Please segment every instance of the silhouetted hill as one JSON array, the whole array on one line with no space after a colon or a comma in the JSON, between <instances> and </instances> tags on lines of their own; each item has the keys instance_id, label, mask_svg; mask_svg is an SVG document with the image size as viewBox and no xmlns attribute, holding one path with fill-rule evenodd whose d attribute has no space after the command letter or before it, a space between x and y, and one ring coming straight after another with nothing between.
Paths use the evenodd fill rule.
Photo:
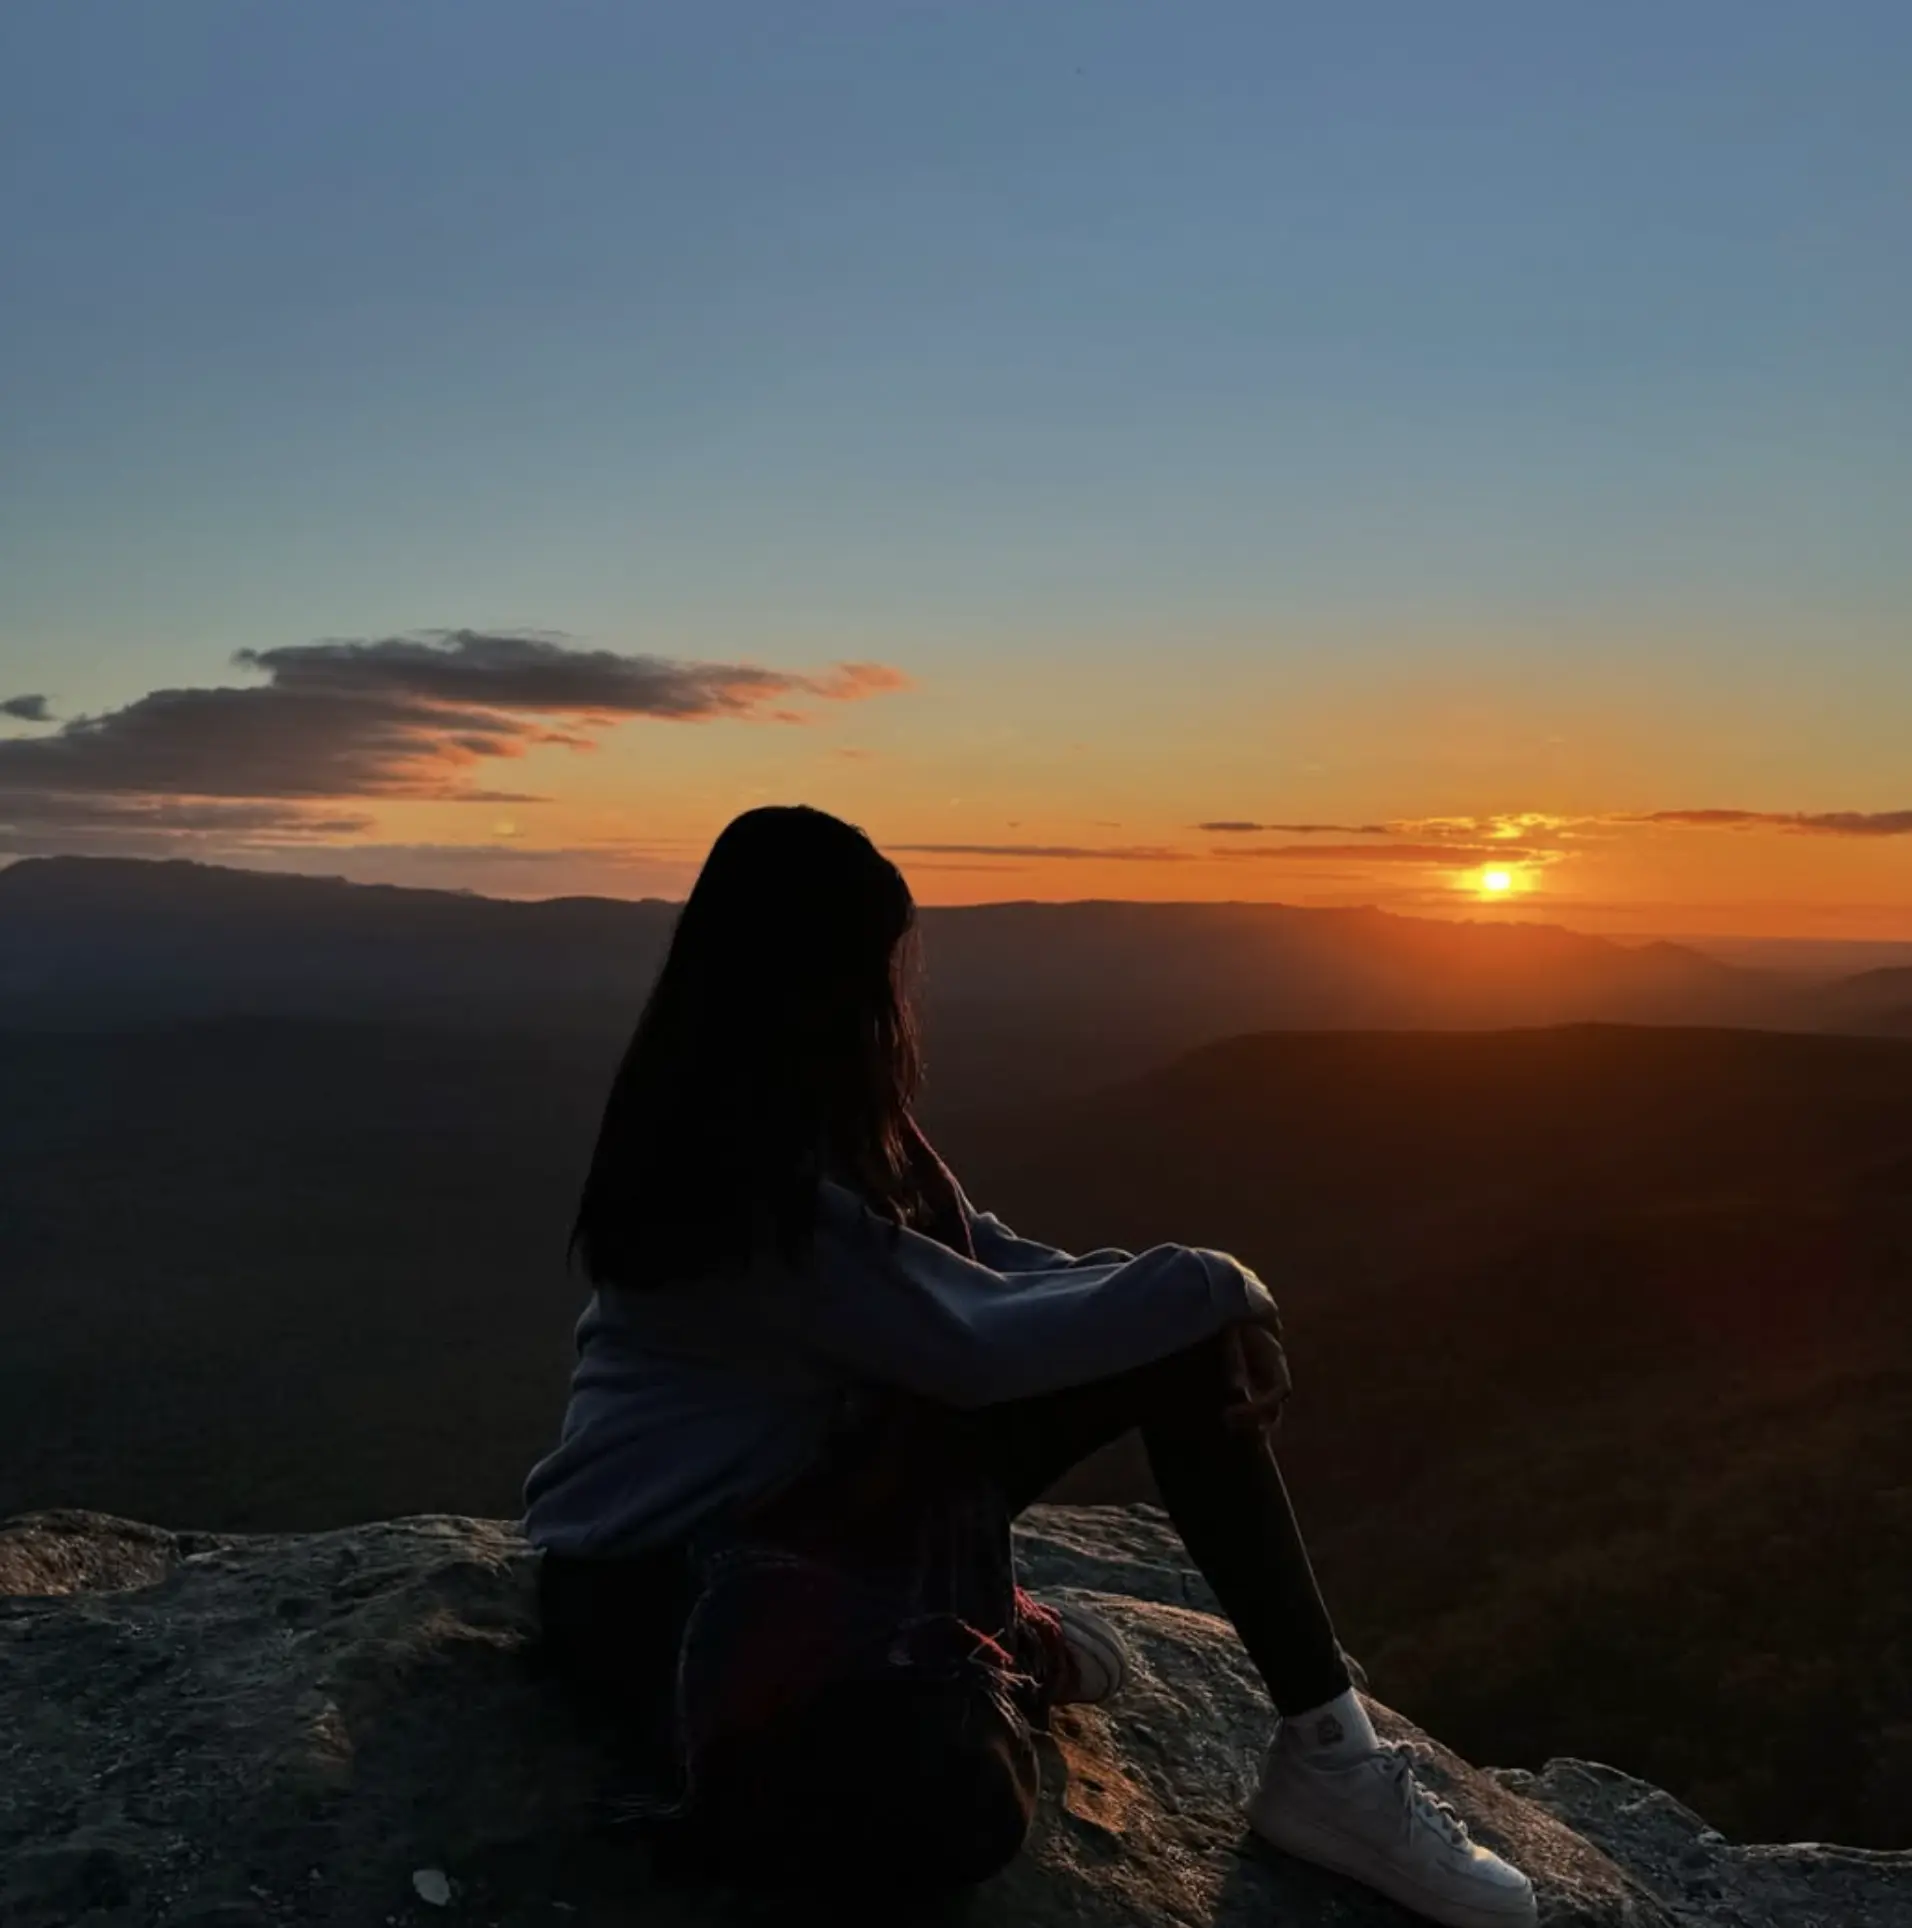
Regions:
<instances>
[{"instance_id":1,"label":"silhouetted hill","mask_svg":"<svg viewBox=\"0 0 1912 1928\"><path fill-rule=\"evenodd\" d=\"M1623 946L1542 924L1408 919L1373 910L1316 910L1277 905L1092 903L933 908L924 913L931 1105L947 1111L1013 1084L1031 1095L1079 1089L1147 1068L1207 1040L1264 1028L1501 1026L1600 1018L1638 1022L1818 1022L1795 1016L1790 987L1673 945ZM11 1026L118 1026L244 1014L436 1023L614 1038L628 1028L667 944L674 905L581 898L533 904L172 863L65 858L23 861L0 873L0 998Z\"/></svg>"},{"instance_id":2,"label":"silhouetted hill","mask_svg":"<svg viewBox=\"0 0 1912 1928\"><path fill-rule=\"evenodd\" d=\"M1146 1243L1198 1221L1220 1242L1264 1253L1301 1289L1329 1290L1339 1303L1521 1241L1620 1226L1669 1238L1683 1215L1789 1214L1828 1222L1839 1276L1907 1261L1904 1180L1912 1154L1912 1044L1855 1037L1722 1030L1585 1025L1481 1034L1282 1033L1225 1040L1108 1091L1012 1117L958 1121L948 1137L1015 1210L1037 1210L1075 1236L1111 1234ZM1720 1265L1737 1280L1748 1258L1737 1251Z\"/></svg>"},{"instance_id":3,"label":"silhouetted hill","mask_svg":"<svg viewBox=\"0 0 1912 1928\"><path fill-rule=\"evenodd\" d=\"M1793 1001L1777 982L1670 944L1626 947L1545 924L1419 920L1372 909L1317 909L1265 904L1154 904L1089 902L932 909L924 914L932 1073L945 1082L934 1094L946 1109L1041 1065L1039 1084L1088 1086L1142 1070L1209 1040L1265 1029L1480 1028L1597 1018L1642 1023L1791 1021Z\"/></svg>"},{"instance_id":4,"label":"silhouetted hill","mask_svg":"<svg viewBox=\"0 0 1912 1928\"><path fill-rule=\"evenodd\" d=\"M1462 1741L1539 1759L1571 1729L1598 1753L1635 1764L1736 1827L1898 1840L1912 1801L1912 1231L1912 1042L1753 1033L1581 1027L1472 1036L1296 1035L1231 1040L1091 1101L948 1136L977 1192L1062 1240L1147 1243L1194 1227L1261 1266L1286 1310L1300 1393L1284 1456L1350 1639L1402 1703ZM1144 1488L1135 1456L1116 1455L1078 1494L1126 1498ZM1839 1721L1853 1744L1829 1757L1824 1736Z\"/></svg>"},{"instance_id":5,"label":"silhouetted hill","mask_svg":"<svg viewBox=\"0 0 1912 1928\"><path fill-rule=\"evenodd\" d=\"M12 1023L124 1024L237 1015L497 1022L525 1032L629 1021L667 942L677 906L658 900L559 899L534 903L215 867L180 861L53 858L22 861L0 872L0 994Z\"/></svg>"},{"instance_id":6,"label":"silhouetted hill","mask_svg":"<svg viewBox=\"0 0 1912 1928\"><path fill-rule=\"evenodd\" d=\"M952 1121L942 1137L974 1193L1027 1230L1074 1245L1171 1237L1232 1247L1263 1271L1285 1304L1300 1391L1283 1452L1349 1637L1387 1695L1480 1754L1534 1764L1567 1745L1630 1761L1741 1832L1892 1842L1912 1791L1912 1658L1904 1609L1912 1574L1912 1043L1851 1037L1593 1026L1492 1033L1301 1033L1233 1039L1086 1099L1031 1106L1016 1094ZM562 1242L610 1060L593 1038L256 1019L108 1034L0 1034L0 1511L72 1503L209 1528L311 1527L437 1508L503 1513L556 1422L579 1289L562 1274ZM1133 1495L1135 1469L1117 1464L1105 1491Z\"/></svg>"},{"instance_id":7,"label":"silhouetted hill","mask_svg":"<svg viewBox=\"0 0 1912 1928\"><path fill-rule=\"evenodd\" d=\"M1912 1036L1912 967L1890 967L1861 972L1825 987L1818 996L1824 1028L1896 1036Z\"/></svg>"}]
</instances>

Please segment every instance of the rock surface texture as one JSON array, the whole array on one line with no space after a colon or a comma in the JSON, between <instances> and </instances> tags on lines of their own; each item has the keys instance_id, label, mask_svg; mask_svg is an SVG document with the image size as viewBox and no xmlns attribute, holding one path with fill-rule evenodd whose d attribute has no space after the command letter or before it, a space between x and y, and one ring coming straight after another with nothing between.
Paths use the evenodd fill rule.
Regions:
<instances>
[{"instance_id":1,"label":"rock surface texture","mask_svg":"<svg viewBox=\"0 0 1912 1928\"><path fill-rule=\"evenodd\" d=\"M13 1928L418 1924L671 1928L852 1918L846 1908L667 1876L619 1816L619 1769L536 1668L531 1555L506 1525L433 1516L303 1536L178 1535L91 1514L43 1513L0 1524L0 1766L0 1921ZM1336 1928L1403 1928L1407 1915L1345 1882L1253 1849L1238 1818L1268 1722L1246 1661L1160 1515L1148 1509L1037 1509L1021 1538L1026 1575L1039 1589L1079 1593L1133 1643L1139 1677L1116 1707L1061 1714L1047 1750L1043 1819L1025 1856L981 1892L926 1916L993 1928L1019 1924L1334 1924ZM1670 1796L1606 1768L1558 1760L1539 1773L1477 1771L1377 1704L1376 1724L1417 1751L1425 1772L1487 1841L1531 1871L1549 1927L1912 1928L1912 1853L1730 1845Z\"/></svg>"}]
</instances>

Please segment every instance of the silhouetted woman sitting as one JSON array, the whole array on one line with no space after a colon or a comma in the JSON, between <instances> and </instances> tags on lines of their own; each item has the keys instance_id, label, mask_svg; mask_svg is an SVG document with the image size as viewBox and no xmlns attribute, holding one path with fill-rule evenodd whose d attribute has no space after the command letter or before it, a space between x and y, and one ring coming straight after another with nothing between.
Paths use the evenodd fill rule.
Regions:
<instances>
[{"instance_id":1,"label":"silhouetted woman sitting","mask_svg":"<svg viewBox=\"0 0 1912 1928\"><path fill-rule=\"evenodd\" d=\"M1477 1845L1370 1725L1325 1611L1267 1438L1289 1386L1274 1302L1253 1272L1219 1252L1176 1246L1075 1256L1022 1238L971 1205L911 1119L918 1064L905 978L915 911L905 880L859 830L812 809L778 807L738 817L711 849L611 1088L573 1236L593 1288L560 1444L528 1478L526 1531L539 1547L546 1639L560 1666L668 1768L657 1808L687 1837L784 1876L958 1884L986 1878L1018 1851L1033 1815L1037 1772L1030 1732L1056 1704L1109 1698L1128 1667L1114 1632L1081 1609L1039 1604L1015 1587L1008 1522L1088 1453L1138 1427L1169 1516L1235 1626L1279 1713L1250 1824L1273 1844L1361 1879L1447 1924L1514 1924L1534 1918L1527 1880Z\"/></svg>"}]
</instances>

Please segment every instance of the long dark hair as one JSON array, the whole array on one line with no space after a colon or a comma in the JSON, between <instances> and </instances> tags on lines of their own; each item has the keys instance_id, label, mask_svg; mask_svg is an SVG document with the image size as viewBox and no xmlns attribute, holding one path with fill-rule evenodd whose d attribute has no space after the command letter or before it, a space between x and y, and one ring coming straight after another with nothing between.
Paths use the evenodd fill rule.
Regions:
<instances>
[{"instance_id":1,"label":"long dark hair","mask_svg":"<svg viewBox=\"0 0 1912 1928\"><path fill-rule=\"evenodd\" d=\"M935 1162L910 1119L921 1067L906 978L913 952L915 907L905 879L860 829L811 807L757 808L738 817L719 835L679 916L667 954L611 1088L572 1234L572 1250L595 1286L648 1287L742 1263L770 1243L794 1261L807 1249L821 1178L850 1184L882 1217L909 1224L939 1215Z\"/></svg>"}]
</instances>

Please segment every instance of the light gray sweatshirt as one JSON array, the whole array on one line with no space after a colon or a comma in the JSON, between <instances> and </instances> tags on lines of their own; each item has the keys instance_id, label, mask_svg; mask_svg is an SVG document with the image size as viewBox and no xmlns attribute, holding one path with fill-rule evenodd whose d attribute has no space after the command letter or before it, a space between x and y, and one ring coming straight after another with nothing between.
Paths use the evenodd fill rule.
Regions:
<instances>
[{"instance_id":1,"label":"light gray sweatshirt","mask_svg":"<svg viewBox=\"0 0 1912 1928\"><path fill-rule=\"evenodd\" d=\"M851 1191L827 1182L821 1188L814 1249L800 1269L767 1257L747 1271L648 1290L597 1291L577 1327L578 1357L559 1444L527 1478L525 1531L535 1545L571 1555L616 1555L677 1540L717 1508L763 1494L813 1461L849 1388L883 1384L968 1409L1105 1379L1272 1312L1268 1290L1250 1270L1223 1253L1166 1244L1139 1255L1103 1250L1078 1257L1020 1237L960 1199L977 1258L875 1216Z\"/></svg>"}]
</instances>

